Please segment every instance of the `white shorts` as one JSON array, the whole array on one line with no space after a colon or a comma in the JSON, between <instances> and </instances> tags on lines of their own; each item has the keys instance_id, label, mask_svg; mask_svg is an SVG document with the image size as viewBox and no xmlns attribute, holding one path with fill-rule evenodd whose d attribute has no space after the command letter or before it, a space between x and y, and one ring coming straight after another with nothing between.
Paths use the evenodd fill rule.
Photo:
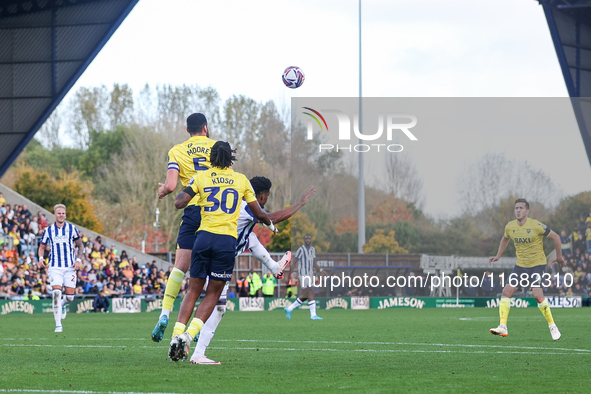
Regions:
<instances>
[{"instance_id":1,"label":"white shorts","mask_svg":"<svg viewBox=\"0 0 591 394\"><path fill-rule=\"evenodd\" d=\"M229 282L226 282L223 289L219 299L220 301L224 301L224 304L227 298L227 294L230 284ZM209 278L210 277L206 278L206 282L204 286L206 289L209 282Z\"/></svg>"},{"instance_id":2,"label":"white shorts","mask_svg":"<svg viewBox=\"0 0 591 394\"><path fill-rule=\"evenodd\" d=\"M76 271L73 266L68 268L49 268L48 274L50 281L50 286L62 286L72 288L76 288Z\"/></svg>"},{"instance_id":3,"label":"white shorts","mask_svg":"<svg viewBox=\"0 0 591 394\"><path fill-rule=\"evenodd\" d=\"M246 249L250 249L255 246L258 245L262 245L254 232L253 232L249 234L248 240L241 249L236 251L235 255L236 257L246 251Z\"/></svg>"}]
</instances>

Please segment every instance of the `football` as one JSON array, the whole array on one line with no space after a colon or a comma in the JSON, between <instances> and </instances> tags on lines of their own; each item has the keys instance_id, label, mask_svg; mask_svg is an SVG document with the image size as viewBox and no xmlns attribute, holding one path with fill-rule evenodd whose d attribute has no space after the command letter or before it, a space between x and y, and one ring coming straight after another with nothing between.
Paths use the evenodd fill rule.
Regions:
<instances>
[{"instance_id":1,"label":"football","mask_svg":"<svg viewBox=\"0 0 591 394\"><path fill-rule=\"evenodd\" d=\"M294 89L300 87L304 82L305 76L302 70L298 67L294 66L289 66L291 67L286 68L282 76L283 83L288 87Z\"/></svg>"}]
</instances>

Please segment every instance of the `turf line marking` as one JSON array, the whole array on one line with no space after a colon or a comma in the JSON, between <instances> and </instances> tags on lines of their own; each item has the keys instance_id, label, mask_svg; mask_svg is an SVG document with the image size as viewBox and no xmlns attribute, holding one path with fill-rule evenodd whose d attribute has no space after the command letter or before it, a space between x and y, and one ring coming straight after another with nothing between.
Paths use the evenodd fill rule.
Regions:
<instances>
[{"instance_id":1,"label":"turf line marking","mask_svg":"<svg viewBox=\"0 0 591 394\"><path fill-rule=\"evenodd\" d=\"M490 348L507 348L533 350L554 350L571 351L587 353L591 353L591 349L562 348L542 347L511 346L495 345L454 344L432 343L412 343L390 342L364 342L342 341L297 341L275 340L267 340L241 339L237 340L225 339L218 339L215 341L224 342L254 342L277 343L298 343L321 344L344 344L367 345L393 345L416 346L437 346L460 347L472 347L479 348L477 347Z\"/></svg>"},{"instance_id":2,"label":"turf line marking","mask_svg":"<svg viewBox=\"0 0 591 394\"><path fill-rule=\"evenodd\" d=\"M565 348L543 347L516 346L512 345L492 345L462 344L428 343L381 342L365 342L343 341L299 341L277 340L238 339L215 339L219 342L250 342L255 343L259 342L270 343L285 343L290 344L294 343L317 344L342 344L365 345L383 345L406 346L427 346L450 347L487 348L492 348L534 350L570 351L584 353L591 353L591 349ZM58 345L62 347L111 348L126 348L130 346L122 345ZM15 346L52 347L57 345L27 344L0 344L2 346ZM5 340L35 340L43 338L0 338L0 341ZM130 347L145 348L160 348L156 345L151 346L132 346ZM111 339L106 339L94 338L97 340L109 341ZM79 338L74 338L72 340L83 340ZM71 340L69 337L67 340Z\"/></svg>"},{"instance_id":3,"label":"turf line marking","mask_svg":"<svg viewBox=\"0 0 591 394\"><path fill-rule=\"evenodd\" d=\"M528 351L494 351L474 350L470 351L466 350L420 350L398 349L342 349L320 348L291 348L275 347L271 348L263 347L210 347L210 349L223 350L267 350L290 351L319 351L342 352L358 352L391 353L450 353L473 354L526 354L549 355L562 355L587 354L580 352L576 353L564 352ZM75 348L137 348L159 350L165 349L165 346L116 346L105 345L101 346L89 345L50 345L28 344L2 344L0 346L23 347L42 347Z\"/></svg>"},{"instance_id":4,"label":"turf line marking","mask_svg":"<svg viewBox=\"0 0 591 394\"><path fill-rule=\"evenodd\" d=\"M28 389L0 389L0 392L22 392L29 393L27 392L40 393L62 393L85 394L181 394L179 393L168 393L146 392L125 392L103 391L88 391L66 390L50 390Z\"/></svg>"}]
</instances>

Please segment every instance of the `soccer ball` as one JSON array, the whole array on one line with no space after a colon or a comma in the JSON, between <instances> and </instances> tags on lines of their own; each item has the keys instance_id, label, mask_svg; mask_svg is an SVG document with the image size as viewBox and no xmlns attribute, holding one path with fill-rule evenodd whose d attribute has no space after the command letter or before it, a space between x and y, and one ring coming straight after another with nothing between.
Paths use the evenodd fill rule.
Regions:
<instances>
[{"instance_id":1,"label":"soccer ball","mask_svg":"<svg viewBox=\"0 0 591 394\"><path fill-rule=\"evenodd\" d=\"M283 83L288 87L294 89L300 87L304 82L305 76L302 70L298 67L294 66L289 66L291 67L286 68L282 76Z\"/></svg>"}]
</instances>

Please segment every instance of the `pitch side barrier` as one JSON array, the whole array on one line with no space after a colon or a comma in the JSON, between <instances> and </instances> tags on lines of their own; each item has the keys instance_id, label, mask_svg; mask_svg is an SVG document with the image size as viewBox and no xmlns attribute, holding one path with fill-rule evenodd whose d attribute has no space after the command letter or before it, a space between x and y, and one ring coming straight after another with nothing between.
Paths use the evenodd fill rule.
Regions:
<instances>
[{"instance_id":1,"label":"pitch side barrier","mask_svg":"<svg viewBox=\"0 0 591 394\"><path fill-rule=\"evenodd\" d=\"M485 297L477 298L459 298L409 297L348 297L316 298L317 308L326 310L333 309L351 309L356 310L379 309L406 308L422 309L427 308L471 308L475 307L492 308L498 308L500 301L500 297L496 298ZM283 311L283 308L290 306L295 299L281 298L244 297L227 299L227 311ZM159 312L162 306L162 299L131 298L114 298L110 300L109 313L128 313ZM53 313L50 299L33 301L17 300L0 300L0 315L17 313L26 314ZM550 296L546 298L552 308L567 308L589 306L591 298ZM94 309L93 304L94 299L76 299L67 306L69 314L91 313ZM534 298L512 298L511 306L515 308L537 307L537 303ZM176 299L174 311L180 307L181 299ZM302 305L300 309L308 309L308 305Z\"/></svg>"}]
</instances>

